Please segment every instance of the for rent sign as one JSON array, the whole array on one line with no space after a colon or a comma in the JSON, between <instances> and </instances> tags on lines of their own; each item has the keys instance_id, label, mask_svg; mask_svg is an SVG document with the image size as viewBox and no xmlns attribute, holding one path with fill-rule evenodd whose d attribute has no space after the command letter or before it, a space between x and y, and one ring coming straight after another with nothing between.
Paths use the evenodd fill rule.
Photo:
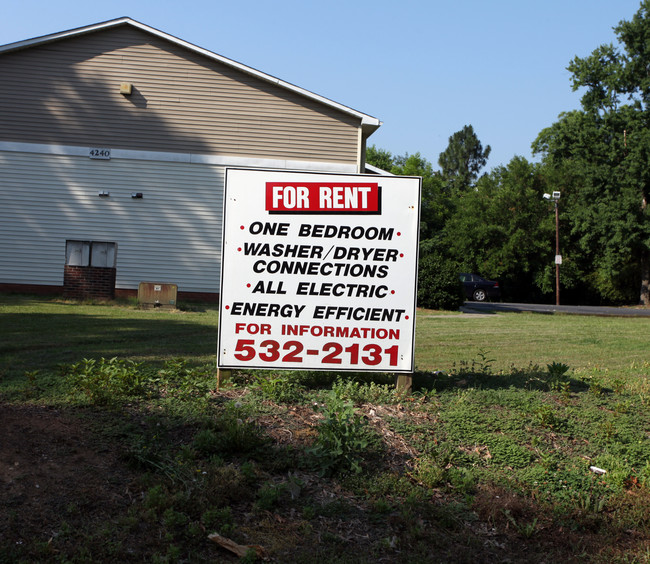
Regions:
<instances>
[{"instance_id":1,"label":"for rent sign","mask_svg":"<svg viewBox=\"0 0 650 564\"><path fill-rule=\"evenodd\" d=\"M218 363L221 368L257 368L409 372L413 370L419 216L421 180L413 177L387 177L241 169L227 169L225 186Z\"/></svg>"},{"instance_id":2,"label":"for rent sign","mask_svg":"<svg viewBox=\"0 0 650 564\"><path fill-rule=\"evenodd\" d=\"M303 182L298 185L294 185L286 182L266 182L266 210L272 213L301 213L310 212L320 214L326 213L337 214L380 214L381 190L378 182L357 182L346 184L339 182Z\"/></svg>"}]
</instances>

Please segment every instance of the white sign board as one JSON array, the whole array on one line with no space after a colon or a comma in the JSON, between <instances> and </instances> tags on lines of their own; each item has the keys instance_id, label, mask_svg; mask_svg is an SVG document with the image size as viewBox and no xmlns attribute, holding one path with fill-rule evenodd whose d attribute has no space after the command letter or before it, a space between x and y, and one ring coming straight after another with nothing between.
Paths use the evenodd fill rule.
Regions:
<instances>
[{"instance_id":1,"label":"white sign board","mask_svg":"<svg viewBox=\"0 0 650 564\"><path fill-rule=\"evenodd\" d=\"M414 367L414 351L417 263L421 179L412 177L356 175L240 169L227 169L225 185L218 351L218 366L222 368L289 369L356 371L411 372Z\"/></svg>"}]
</instances>

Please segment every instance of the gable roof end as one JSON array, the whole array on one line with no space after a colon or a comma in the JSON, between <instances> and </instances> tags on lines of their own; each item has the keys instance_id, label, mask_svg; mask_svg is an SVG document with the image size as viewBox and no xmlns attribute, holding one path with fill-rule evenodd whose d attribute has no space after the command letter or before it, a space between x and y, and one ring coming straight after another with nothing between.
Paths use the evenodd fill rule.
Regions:
<instances>
[{"instance_id":1,"label":"gable roof end","mask_svg":"<svg viewBox=\"0 0 650 564\"><path fill-rule=\"evenodd\" d=\"M159 37L238 70L296 93L342 112L360 119L362 128L366 136L370 135L380 127L382 122L378 119L333 101L307 90L212 52L180 39L127 17L117 19L47 35L8 44L0 47L0 54L32 47L94 32L107 29L121 25L129 25L151 34Z\"/></svg>"}]
</instances>

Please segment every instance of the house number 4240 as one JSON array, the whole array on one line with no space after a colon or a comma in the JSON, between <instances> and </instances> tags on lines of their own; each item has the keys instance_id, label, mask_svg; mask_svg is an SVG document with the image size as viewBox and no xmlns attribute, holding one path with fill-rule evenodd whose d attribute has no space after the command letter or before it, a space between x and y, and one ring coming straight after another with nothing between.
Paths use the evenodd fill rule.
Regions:
<instances>
[{"instance_id":1,"label":"house number 4240","mask_svg":"<svg viewBox=\"0 0 650 564\"><path fill-rule=\"evenodd\" d=\"M111 159L111 153L110 149L93 148L89 150L89 157L92 159Z\"/></svg>"}]
</instances>

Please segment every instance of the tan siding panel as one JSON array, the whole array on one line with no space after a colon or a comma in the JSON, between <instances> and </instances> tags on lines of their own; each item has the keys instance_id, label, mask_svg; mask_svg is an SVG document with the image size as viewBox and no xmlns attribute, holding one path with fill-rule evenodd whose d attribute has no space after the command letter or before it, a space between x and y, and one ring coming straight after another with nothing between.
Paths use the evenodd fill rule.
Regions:
<instances>
[{"instance_id":1,"label":"tan siding panel","mask_svg":"<svg viewBox=\"0 0 650 564\"><path fill-rule=\"evenodd\" d=\"M0 56L0 73L3 78L3 88L0 92L0 134L3 140L180 152L349 163L356 163L359 125L358 119L136 29L124 26ZM135 88L132 97L121 96L118 91L120 82L131 82Z\"/></svg>"}]
</instances>

